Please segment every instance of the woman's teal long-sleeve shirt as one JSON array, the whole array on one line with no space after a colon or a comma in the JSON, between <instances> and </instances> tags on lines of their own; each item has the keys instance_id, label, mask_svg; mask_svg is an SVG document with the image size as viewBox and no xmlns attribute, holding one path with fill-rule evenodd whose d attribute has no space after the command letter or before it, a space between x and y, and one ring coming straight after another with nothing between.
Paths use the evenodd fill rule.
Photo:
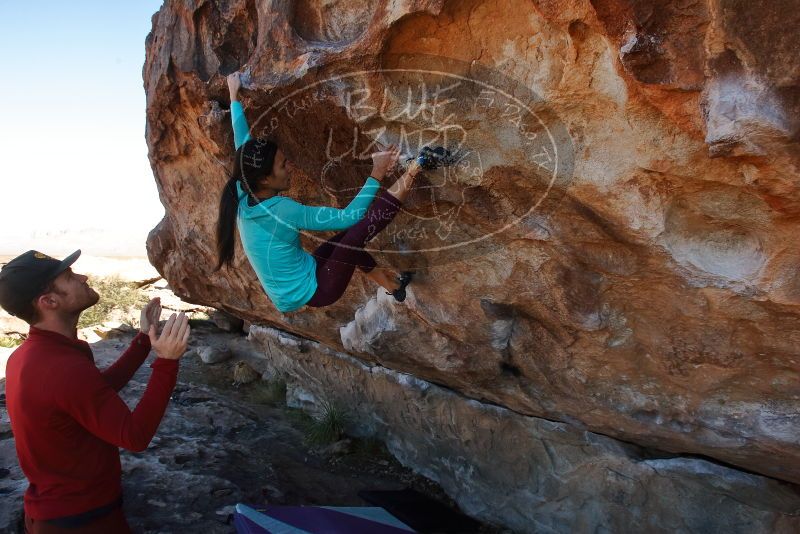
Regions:
<instances>
[{"instance_id":1,"label":"woman's teal long-sleeve shirt","mask_svg":"<svg viewBox=\"0 0 800 534\"><path fill-rule=\"evenodd\" d=\"M301 247L299 230L344 230L362 219L379 188L381 182L369 176L360 191L345 208L304 205L288 197L277 195L251 206L239 180L236 184L239 202L238 207L237 226L244 250L266 293L279 311L286 312L300 308L312 297L317 288L316 269L316 258ZM234 100L231 104L231 119L233 124L234 140L237 149L251 137L241 103Z\"/></svg>"}]
</instances>

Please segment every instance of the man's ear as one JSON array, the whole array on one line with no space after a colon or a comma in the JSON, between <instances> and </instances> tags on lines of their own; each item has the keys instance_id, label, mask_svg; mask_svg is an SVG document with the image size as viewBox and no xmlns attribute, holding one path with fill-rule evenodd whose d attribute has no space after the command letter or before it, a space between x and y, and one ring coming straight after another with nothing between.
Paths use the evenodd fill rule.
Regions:
<instances>
[{"instance_id":1,"label":"man's ear","mask_svg":"<svg viewBox=\"0 0 800 534\"><path fill-rule=\"evenodd\" d=\"M52 293L47 293L39 296L36 300L36 304L40 309L47 310L53 310L58 308L59 303L56 299Z\"/></svg>"}]
</instances>

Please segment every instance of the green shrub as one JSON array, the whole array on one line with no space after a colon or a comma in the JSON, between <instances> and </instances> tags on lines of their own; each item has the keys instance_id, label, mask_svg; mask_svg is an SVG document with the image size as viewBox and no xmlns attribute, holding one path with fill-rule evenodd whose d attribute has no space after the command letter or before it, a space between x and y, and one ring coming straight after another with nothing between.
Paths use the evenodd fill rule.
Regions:
<instances>
[{"instance_id":1,"label":"green shrub","mask_svg":"<svg viewBox=\"0 0 800 534\"><path fill-rule=\"evenodd\" d=\"M134 283L126 281L115 275L107 277L95 277L89 276L88 284L100 294L100 300L96 304L82 313L78 323L78 328L96 325L112 319L112 312L119 309L124 313L129 313L133 310L139 311L148 301L146 294L136 287ZM134 321L138 323L138 312Z\"/></svg>"},{"instance_id":2,"label":"green shrub","mask_svg":"<svg viewBox=\"0 0 800 534\"><path fill-rule=\"evenodd\" d=\"M344 428L348 418L347 414L338 406L326 400L321 402L321 413L317 418L313 418L305 424L305 438L308 443L315 445L321 445L331 443L340 440L344 435Z\"/></svg>"},{"instance_id":3,"label":"green shrub","mask_svg":"<svg viewBox=\"0 0 800 534\"><path fill-rule=\"evenodd\" d=\"M14 348L21 344L23 340L21 338L10 336L0 336L0 347L9 348Z\"/></svg>"}]
</instances>

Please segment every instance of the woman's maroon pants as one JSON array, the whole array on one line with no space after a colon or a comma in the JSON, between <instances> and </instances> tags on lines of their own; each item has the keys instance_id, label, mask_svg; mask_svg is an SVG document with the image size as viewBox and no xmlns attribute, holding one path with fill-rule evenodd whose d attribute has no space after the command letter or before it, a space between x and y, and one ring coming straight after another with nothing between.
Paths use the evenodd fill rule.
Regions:
<instances>
[{"instance_id":1,"label":"woman's maroon pants","mask_svg":"<svg viewBox=\"0 0 800 534\"><path fill-rule=\"evenodd\" d=\"M400 208L402 202L385 190L374 199L363 218L351 227L340 232L320 245L312 254L316 259L317 290L306 304L313 307L323 307L334 303L341 297L347 287L356 267L365 272L369 272L377 265L374 259L363 247L392 221Z\"/></svg>"}]
</instances>

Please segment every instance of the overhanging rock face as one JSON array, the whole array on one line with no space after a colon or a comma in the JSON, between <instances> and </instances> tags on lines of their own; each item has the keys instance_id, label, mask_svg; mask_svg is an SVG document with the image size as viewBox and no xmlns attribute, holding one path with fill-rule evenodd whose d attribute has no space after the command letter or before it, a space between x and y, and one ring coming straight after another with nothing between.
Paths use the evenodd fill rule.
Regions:
<instances>
[{"instance_id":1,"label":"overhanging rock face","mask_svg":"<svg viewBox=\"0 0 800 534\"><path fill-rule=\"evenodd\" d=\"M800 68L795 49L798 10L780 2L763 5L717 0L693 3L608 0L562 2L409 0L405 1L167 2L154 17L144 70L149 155L167 215L147 239L150 259L182 298L227 310L254 323L271 324L372 364L446 387L461 396L497 405L520 415L558 421L569 435L601 435L667 452L701 455L779 479L800 483L800 356L800 287L798 135ZM367 174L370 143L406 141L410 151L425 131L465 149L465 164L449 174L433 173L421 179L397 219L370 245L380 264L417 270L407 302L397 305L380 299L372 282L356 275L343 298L332 307L280 314L268 300L238 244L235 268L213 273L217 201L234 153L224 75L239 68L245 72L244 105L254 130L276 139L294 165L289 196L307 204L344 206ZM409 97L429 104L420 114L404 109ZM327 234L303 235L307 250ZM500 422L492 439L505 440ZM434 96L436 86L454 91Z\"/></svg>"}]
</instances>

